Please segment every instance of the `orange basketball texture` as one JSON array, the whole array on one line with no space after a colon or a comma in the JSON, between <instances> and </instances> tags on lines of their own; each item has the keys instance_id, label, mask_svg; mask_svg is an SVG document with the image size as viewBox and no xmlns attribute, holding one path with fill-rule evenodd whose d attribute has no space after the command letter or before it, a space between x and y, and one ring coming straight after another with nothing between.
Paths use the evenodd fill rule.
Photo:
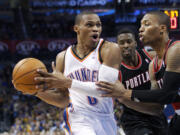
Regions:
<instances>
[{"instance_id":1,"label":"orange basketball texture","mask_svg":"<svg viewBox=\"0 0 180 135\"><path fill-rule=\"evenodd\" d=\"M15 66L13 70L12 78L13 80L13 84L15 88L19 91L22 91L23 93L32 94L36 93L37 91L35 87L36 84L38 84L38 82L34 80L34 76L35 77L41 76L36 72L38 68L39 69L40 69L47 72L46 66L39 60L35 58L27 58L20 60Z\"/></svg>"}]
</instances>

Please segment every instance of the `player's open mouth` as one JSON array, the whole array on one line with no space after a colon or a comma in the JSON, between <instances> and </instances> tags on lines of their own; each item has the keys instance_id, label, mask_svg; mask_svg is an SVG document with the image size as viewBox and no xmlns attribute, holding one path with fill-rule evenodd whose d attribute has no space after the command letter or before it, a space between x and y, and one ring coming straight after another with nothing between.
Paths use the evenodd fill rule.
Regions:
<instances>
[{"instance_id":1,"label":"player's open mouth","mask_svg":"<svg viewBox=\"0 0 180 135\"><path fill-rule=\"evenodd\" d=\"M141 34L139 34L139 40L142 41L143 37L143 35Z\"/></svg>"},{"instance_id":2,"label":"player's open mouth","mask_svg":"<svg viewBox=\"0 0 180 135\"><path fill-rule=\"evenodd\" d=\"M94 34L93 36L92 34L92 40L96 42L97 42L98 38L98 34Z\"/></svg>"},{"instance_id":3,"label":"player's open mouth","mask_svg":"<svg viewBox=\"0 0 180 135\"><path fill-rule=\"evenodd\" d=\"M130 49L124 49L123 52L123 54L130 54L131 53Z\"/></svg>"}]
</instances>

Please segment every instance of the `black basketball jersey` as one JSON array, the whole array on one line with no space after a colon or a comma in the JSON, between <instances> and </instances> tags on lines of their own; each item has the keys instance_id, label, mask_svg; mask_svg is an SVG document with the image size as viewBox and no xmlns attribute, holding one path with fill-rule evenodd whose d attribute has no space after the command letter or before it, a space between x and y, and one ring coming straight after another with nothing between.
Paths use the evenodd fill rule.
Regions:
<instances>
[{"instance_id":1,"label":"black basketball jersey","mask_svg":"<svg viewBox=\"0 0 180 135\"><path fill-rule=\"evenodd\" d=\"M168 49L169 48L175 44L176 42L180 42L180 40L169 40L166 46L166 49L165 54L163 58L163 60L161 60L161 64L159 66L158 63L158 56L156 56L153 60L153 70L155 74L156 81L158 82L158 86L161 88L162 88L163 80L164 73L166 69L166 65L165 60L166 62L166 56Z\"/></svg>"},{"instance_id":2,"label":"black basketball jersey","mask_svg":"<svg viewBox=\"0 0 180 135\"><path fill-rule=\"evenodd\" d=\"M155 75L155 77L157 81L160 88L162 88L163 80L164 73L166 69L166 55L168 50L171 46L175 45L176 42L180 42L180 40L169 40L166 46L166 49L165 54L163 58L163 60L161 60L161 64L159 66L158 63L158 57L156 56L153 60L154 67L153 65L154 70L153 68Z\"/></svg>"},{"instance_id":3,"label":"black basketball jersey","mask_svg":"<svg viewBox=\"0 0 180 135\"><path fill-rule=\"evenodd\" d=\"M144 49L137 49L136 54L137 52L138 58L138 66L134 67L131 67L122 62L121 65L119 74L120 80L124 85L127 88L129 88L133 90L142 90L147 89L149 90L151 85L150 82L149 72L148 71L150 61L151 63L151 58L148 54ZM166 120L165 121L165 116L159 117L150 115L136 111L127 107L123 105L123 109L124 109L123 113L121 117L121 123L124 129L125 128L132 128L139 124L146 125L146 124L151 125L154 127L161 128L165 125L163 124Z\"/></svg>"},{"instance_id":4,"label":"black basketball jersey","mask_svg":"<svg viewBox=\"0 0 180 135\"><path fill-rule=\"evenodd\" d=\"M161 60L161 64L159 66L158 63L158 57L156 56L153 60L155 77L157 81L160 88L162 88L163 80L163 78L166 67L165 60L166 62L166 55L168 50L171 46L175 45L176 42L180 42L180 40L169 40L166 46L166 51L162 61ZM172 103L172 105L176 112L177 113L180 115L180 102L175 102L177 103Z\"/></svg>"},{"instance_id":5,"label":"black basketball jersey","mask_svg":"<svg viewBox=\"0 0 180 135\"><path fill-rule=\"evenodd\" d=\"M163 78L166 67L164 61L165 60L160 60L160 64L158 64L158 60L159 62L157 55L153 60L153 71L155 75L155 78L158 84L159 88L162 88L163 82Z\"/></svg>"},{"instance_id":6,"label":"black basketball jersey","mask_svg":"<svg viewBox=\"0 0 180 135\"><path fill-rule=\"evenodd\" d=\"M126 88L135 90L139 90L150 89L150 79L148 71L149 63L151 62L151 58L148 54L144 49L137 49L136 54L137 52L138 58L138 65L136 67L132 67L127 65L123 62L121 64L119 75L120 80L124 85Z\"/></svg>"}]
</instances>

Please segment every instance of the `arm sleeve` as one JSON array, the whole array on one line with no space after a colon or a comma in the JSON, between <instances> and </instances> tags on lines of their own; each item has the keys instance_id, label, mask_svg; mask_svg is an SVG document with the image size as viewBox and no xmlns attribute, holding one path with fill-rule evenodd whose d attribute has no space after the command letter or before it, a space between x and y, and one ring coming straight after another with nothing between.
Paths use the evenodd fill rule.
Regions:
<instances>
[{"instance_id":1,"label":"arm sleeve","mask_svg":"<svg viewBox=\"0 0 180 135\"><path fill-rule=\"evenodd\" d=\"M168 104L174 102L180 101L179 91L180 85L180 73L165 71L165 73L163 79L163 85L162 89L153 90L149 90L135 91L137 90L132 91L132 99L136 99L136 97L139 101L146 102L152 102L164 104Z\"/></svg>"},{"instance_id":2,"label":"arm sleeve","mask_svg":"<svg viewBox=\"0 0 180 135\"><path fill-rule=\"evenodd\" d=\"M87 96L100 97L100 94L102 94L102 92L97 90L97 85L96 87L95 82L84 82L76 80L72 80L72 84L70 89L79 92L77 93L81 93ZM118 81L118 71L119 73L118 69L113 68L105 65L101 65L100 70L99 68L98 79L100 81L115 82L117 79Z\"/></svg>"}]
</instances>

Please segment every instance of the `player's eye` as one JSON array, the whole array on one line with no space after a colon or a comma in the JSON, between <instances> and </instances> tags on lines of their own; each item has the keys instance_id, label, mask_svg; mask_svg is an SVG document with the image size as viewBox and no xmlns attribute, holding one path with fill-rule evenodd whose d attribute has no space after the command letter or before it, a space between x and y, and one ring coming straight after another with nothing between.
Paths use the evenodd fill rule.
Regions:
<instances>
[{"instance_id":1,"label":"player's eye","mask_svg":"<svg viewBox=\"0 0 180 135\"><path fill-rule=\"evenodd\" d=\"M128 45L129 44L132 43L132 40L128 39L130 40L127 40Z\"/></svg>"},{"instance_id":2,"label":"player's eye","mask_svg":"<svg viewBox=\"0 0 180 135\"><path fill-rule=\"evenodd\" d=\"M144 26L149 26L150 24L151 23L146 21L144 24Z\"/></svg>"},{"instance_id":3,"label":"player's eye","mask_svg":"<svg viewBox=\"0 0 180 135\"><path fill-rule=\"evenodd\" d=\"M99 23L95 25L98 27L101 27L101 24Z\"/></svg>"},{"instance_id":4,"label":"player's eye","mask_svg":"<svg viewBox=\"0 0 180 135\"><path fill-rule=\"evenodd\" d=\"M149 23L145 23L145 26L149 26L150 24Z\"/></svg>"},{"instance_id":5,"label":"player's eye","mask_svg":"<svg viewBox=\"0 0 180 135\"><path fill-rule=\"evenodd\" d=\"M86 26L88 27L92 27L94 25L90 23L87 23Z\"/></svg>"},{"instance_id":6,"label":"player's eye","mask_svg":"<svg viewBox=\"0 0 180 135\"><path fill-rule=\"evenodd\" d=\"M119 41L119 44L122 45L126 42L123 41Z\"/></svg>"}]
</instances>

